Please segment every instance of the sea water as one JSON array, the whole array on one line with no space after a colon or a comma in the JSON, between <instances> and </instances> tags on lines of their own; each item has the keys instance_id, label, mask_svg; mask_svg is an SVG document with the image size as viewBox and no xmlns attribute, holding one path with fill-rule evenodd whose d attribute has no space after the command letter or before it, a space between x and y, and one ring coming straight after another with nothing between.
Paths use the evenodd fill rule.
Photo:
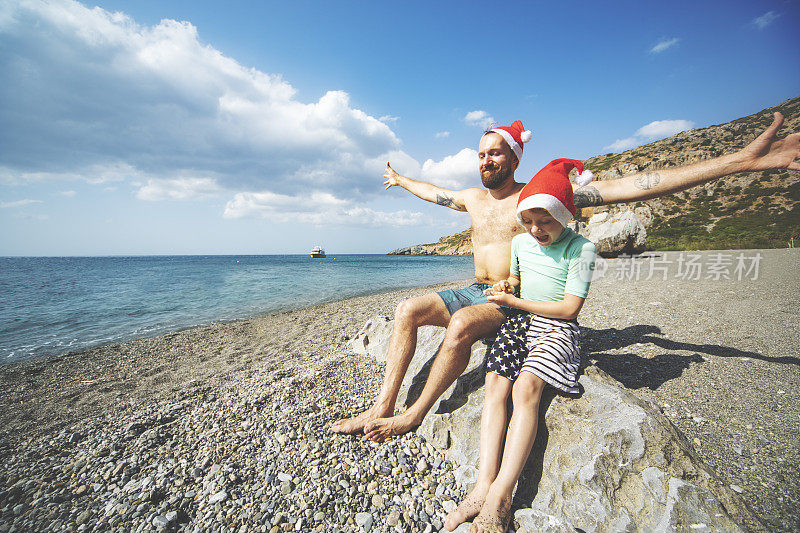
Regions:
<instances>
[{"instance_id":1,"label":"sea water","mask_svg":"<svg viewBox=\"0 0 800 533\"><path fill-rule=\"evenodd\" d=\"M474 275L472 256L333 255L323 259L312 259L307 255L272 255L268 256L179 256L0 258L0 363L58 355L101 344L123 342L189 327L308 307L316 304L399 289L470 278Z\"/></svg>"}]
</instances>

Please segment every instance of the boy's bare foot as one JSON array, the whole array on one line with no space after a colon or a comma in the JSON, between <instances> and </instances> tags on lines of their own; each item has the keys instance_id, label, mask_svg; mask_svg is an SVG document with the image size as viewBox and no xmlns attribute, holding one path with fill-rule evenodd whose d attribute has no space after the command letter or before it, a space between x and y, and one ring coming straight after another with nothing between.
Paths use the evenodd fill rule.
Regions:
<instances>
[{"instance_id":1,"label":"boy's bare foot","mask_svg":"<svg viewBox=\"0 0 800 533\"><path fill-rule=\"evenodd\" d=\"M494 504L490 503L491 498L487 496L487 500L484 504L479 514L472 524L470 529L470 533L505 533L509 526L512 517L511 508L512 500L510 496L501 499Z\"/></svg>"},{"instance_id":2,"label":"boy's bare foot","mask_svg":"<svg viewBox=\"0 0 800 533\"><path fill-rule=\"evenodd\" d=\"M367 423L364 427L364 431L365 437L375 442L384 442L395 436L401 435L411 431L421 424L406 412L396 416L385 418L377 418Z\"/></svg>"},{"instance_id":3,"label":"boy's bare foot","mask_svg":"<svg viewBox=\"0 0 800 533\"><path fill-rule=\"evenodd\" d=\"M377 406L374 406L369 409L353 417L338 420L330 426L330 431L335 433L350 434L354 434L361 433L364 429L365 425L370 422L387 414L389 414L378 411Z\"/></svg>"},{"instance_id":4,"label":"boy's bare foot","mask_svg":"<svg viewBox=\"0 0 800 533\"><path fill-rule=\"evenodd\" d=\"M458 507L447 515L444 524L445 529L452 531L456 529L459 525L469 520L478 515L485 501L486 495L490 485L476 484L472 490L458 506Z\"/></svg>"}]
</instances>

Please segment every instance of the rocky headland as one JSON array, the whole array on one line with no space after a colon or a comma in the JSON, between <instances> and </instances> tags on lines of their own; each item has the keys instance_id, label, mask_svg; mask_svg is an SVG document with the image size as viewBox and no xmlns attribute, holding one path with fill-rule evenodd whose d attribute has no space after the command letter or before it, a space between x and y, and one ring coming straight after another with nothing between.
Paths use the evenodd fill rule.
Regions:
<instances>
[{"instance_id":1,"label":"rocky headland","mask_svg":"<svg viewBox=\"0 0 800 533\"><path fill-rule=\"evenodd\" d=\"M454 235L441 237L436 243L416 245L402 248L388 252L388 255L472 255L472 244L471 240L472 230L470 228Z\"/></svg>"}]
</instances>

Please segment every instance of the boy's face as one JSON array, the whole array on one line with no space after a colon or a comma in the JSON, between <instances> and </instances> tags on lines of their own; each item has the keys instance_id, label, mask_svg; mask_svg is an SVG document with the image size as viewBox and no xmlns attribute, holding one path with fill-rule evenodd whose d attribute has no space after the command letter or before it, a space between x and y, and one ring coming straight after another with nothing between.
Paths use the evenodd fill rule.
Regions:
<instances>
[{"instance_id":1,"label":"boy's face","mask_svg":"<svg viewBox=\"0 0 800 533\"><path fill-rule=\"evenodd\" d=\"M555 242L561 234L564 228L547 210L540 208L536 208L526 210L520 213L520 219L527 232L532 235L541 246L548 246Z\"/></svg>"}]
</instances>

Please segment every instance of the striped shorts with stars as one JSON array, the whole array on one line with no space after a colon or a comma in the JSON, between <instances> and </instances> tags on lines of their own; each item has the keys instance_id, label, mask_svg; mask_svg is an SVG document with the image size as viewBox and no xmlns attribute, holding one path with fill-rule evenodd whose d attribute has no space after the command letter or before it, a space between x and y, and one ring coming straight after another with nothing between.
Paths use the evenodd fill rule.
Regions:
<instances>
[{"instance_id":1,"label":"striped shorts with stars","mask_svg":"<svg viewBox=\"0 0 800 533\"><path fill-rule=\"evenodd\" d=\"M487 360L487 369L514 382L522 370L530 372L552 386L567 393L579 393L578 378L581 359L580 334L577 322L543 317L530 313L521 312L507 318L501 327L491 348Z\"/></svg>"}]
</instances>

